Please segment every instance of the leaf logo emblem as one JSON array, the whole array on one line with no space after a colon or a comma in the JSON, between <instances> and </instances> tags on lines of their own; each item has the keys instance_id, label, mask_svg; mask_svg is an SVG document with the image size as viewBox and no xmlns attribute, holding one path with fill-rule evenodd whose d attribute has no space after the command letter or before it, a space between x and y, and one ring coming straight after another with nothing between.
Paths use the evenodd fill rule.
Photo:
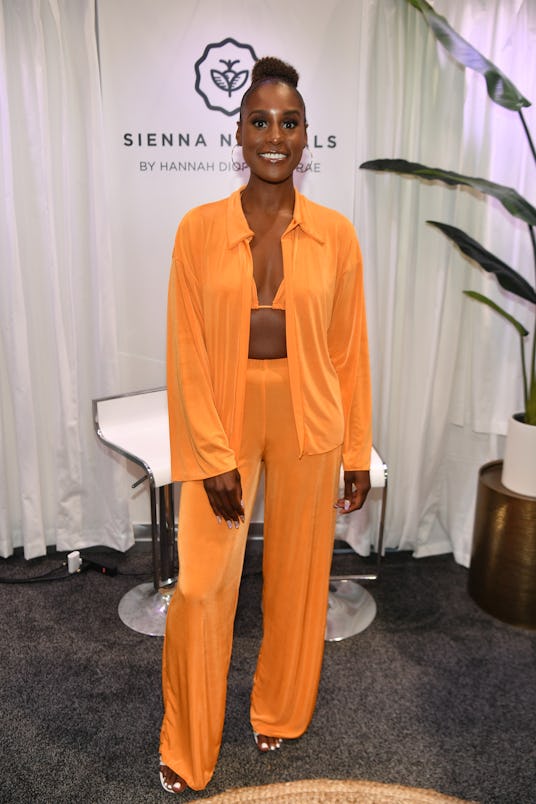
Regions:
<instances>
[{"instance_id":1,"label":"leaf logo emblem","mask_svg":"<svg viewBox=\"0 0 536 804\"><path fill-rule=\"evenodd\" d=\"M221 59L219 60L228 66L225 71L211 70L211 76L216 86L220 89L228 92L228 96L231 97L232 93L243 87L247 80L249 75L249 70L243 70L238 72L232 69L235 64L240 60L228 61Z\"/></svg>"}]
</instances>

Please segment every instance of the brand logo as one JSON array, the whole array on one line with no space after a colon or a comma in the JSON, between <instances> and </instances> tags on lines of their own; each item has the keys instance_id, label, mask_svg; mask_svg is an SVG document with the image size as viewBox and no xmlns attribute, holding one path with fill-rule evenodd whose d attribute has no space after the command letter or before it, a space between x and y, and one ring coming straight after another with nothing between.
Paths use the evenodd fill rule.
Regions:
<instances>
[{"instance_id":1,"label":"brand logo","mask_svg":"<svg viewBox=\"0 0 536 804\"><path fill-rule=\"evenodd\" d=\"M241 99L250 76L253 65L257 58L253 49L250 45L240 43L231 38L227 38L220 42L207 45L202 56L195 64L196 81L195 88L209 109L219 111L228 116L232 116L238 113Z\"/></svg>"}]
</instances>

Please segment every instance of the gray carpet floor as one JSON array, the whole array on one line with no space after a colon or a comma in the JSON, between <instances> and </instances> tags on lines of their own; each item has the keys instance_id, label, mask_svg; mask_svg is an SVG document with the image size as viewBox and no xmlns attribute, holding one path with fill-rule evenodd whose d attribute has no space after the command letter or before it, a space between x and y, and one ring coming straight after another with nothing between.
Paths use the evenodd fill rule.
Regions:
<instances>
[{"instance_id":1,"label":"gray carpet floor","mask_svg":"<svg viewBox=\"0 0 536 804\"><path fill-rule=\"evenodd\" d=\"M311 778L355 778L427 788L487 804L530 804L536 801L536 632L507 625L482 612L467 594L467 571L447 556L415 560L405 553L386 556L381 579L370 587L379 608L376 618L365 632L341 642L327 644L317 708L310 730L299 740L286 742L280 751L261 756L254 746L248 723L248 698L260 633L260 548L254 542L248 549L236 624L225 731L217 771L205 792L182 794L180 801L200 800L229 788ZM150 577L149 547L139 544L125 555L107 553L117 564L119 572L114 578L90 571L58 581L29 583L0 583L1 656L0 661L0 801L12 804L61 804L71 802L126 804L171 800L160 788L157 772L158 733L161 714L160 677L161 638L142 635L124 626L117 614L119 601L128 590ZM21 580L53 571L52 577L65 575L64 555L51 554L28 564L19 555L0 562L1 579ZM336 556L337 571L350 569L356 557Z\"/></svg>"}]
</instances>

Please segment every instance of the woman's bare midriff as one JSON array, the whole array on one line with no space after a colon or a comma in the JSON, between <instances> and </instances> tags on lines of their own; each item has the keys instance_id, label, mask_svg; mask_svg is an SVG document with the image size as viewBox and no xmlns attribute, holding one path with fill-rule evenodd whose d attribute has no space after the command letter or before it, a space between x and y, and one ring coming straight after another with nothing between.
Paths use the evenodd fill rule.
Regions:
<instances>
[{"instance_id":1,"label":"woman's bare midriff","mask_svg":"<svg viewBox=\"0 0 536 804\"><path fill-rule=\"evenodd\" d=\"M285 358L287 355L286 342L285 311L280 309L263 308L251 310L249 349L248 357L252 359L272 359Z\"/></svg>"}]
</instances>

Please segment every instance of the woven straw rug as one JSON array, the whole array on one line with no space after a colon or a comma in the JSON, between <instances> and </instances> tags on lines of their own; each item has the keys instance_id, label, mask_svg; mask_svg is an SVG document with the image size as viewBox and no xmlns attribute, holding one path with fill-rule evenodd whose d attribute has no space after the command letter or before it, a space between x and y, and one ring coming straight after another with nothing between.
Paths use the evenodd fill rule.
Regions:
<instances>
[{"instance_id":1,"label":"woven straw rug","mask_svg":"<svg viewBox=\"0 0 536 804\"><path fill-rule=\"evenodd\" d=\"M265 786L234 789L204 800L203 804L260 804L266 802L273 804L477 804L429 790L365 781L317 779L275 784Z\"/></svg>"}]
</instances>

